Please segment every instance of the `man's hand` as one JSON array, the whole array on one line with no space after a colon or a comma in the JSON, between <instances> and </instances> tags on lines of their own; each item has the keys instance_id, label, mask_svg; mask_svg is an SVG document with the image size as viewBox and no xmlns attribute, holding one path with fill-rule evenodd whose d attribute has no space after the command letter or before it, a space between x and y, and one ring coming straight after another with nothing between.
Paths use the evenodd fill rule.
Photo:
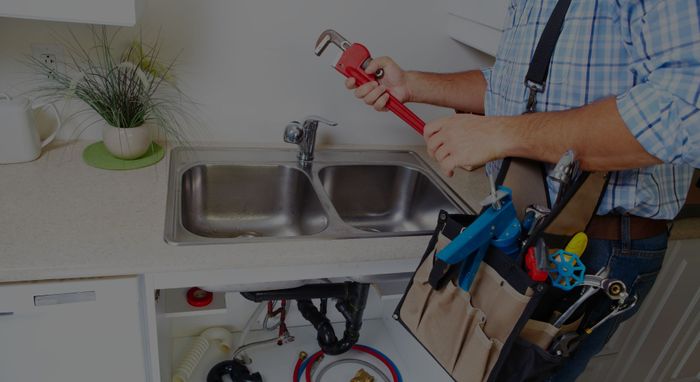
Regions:
<instances>
[{"instance_id":1,"label":"man's hand","mask_svg":"<svg viewBox=\"0 0 700 382\"><path fill-rule=\"evenodd\" d=\"M662 163L662 161L648 153L630 132L618 112L615 97L610 97L579 108L562 111L533 113L515 116L494 116L486 117L464 114L455 115L434 121L426 125L424 134L429 154L438 162L445 175L452 176L455 168L460 167L470 171L492 160L514 157L526 158L549 163L556 163L564 152L570 149L575 152L584 171L614 171L644 167Z\"/></svg>"},{"instance_id":2,"label":"man's hand","mask_svg":"<svg viewBox=\"0 0 700 382\"><path fill-rule=\"evenodd\" d=\"M355 79L351 77L346 79L345 84L348 89L354 89L354 93L356 97L363 100L366 104L371 106L378 111L386 111L386 104L389 98L388 91L402 103L410 101L410 93L408 89L406 71L400 68L390 57L380 57L372 60L365 70L366 74L372 74L381 68L384 72L384 77L378 81L372 81L361 86L357 87Z\"/></svg>"},{"instance_id":3,"label":"man's hand","mask_svg":"<svg viewBox=\"0 0 700 382\"><path fill-rule=\"evenodd\" d=\"M460 167L466 170L471 171L480 167L490 161L504 157L508 137L503 134L504 130L497 117L486 117L467 114L458 114L436 120L427 124L424 131L424 137L426 141L428 153L438 162L443 173L447 176L453 176L455 168Z\"/></svg>"},{"instance_id":4,"label":"man's hand","mask_svg":"<svg viewBox=\"0 0 700 382\"><path fill-rule=\"evenodd\" d=\"M400 103L412 102L429 104L453 109L461 111L483 114L484 110L484 96L487 84L482 72L477 70L448 74L442 74L413 71L405 71L389 57L379 57L372 60L365 69L366 74L372 74L381 68L384 72L384 76L377 81L373 81L358 87L354 78L347 78L344 86L354 91L355 96L379 111L385 111L390 92Z\"/></svg>"}]
</instances>

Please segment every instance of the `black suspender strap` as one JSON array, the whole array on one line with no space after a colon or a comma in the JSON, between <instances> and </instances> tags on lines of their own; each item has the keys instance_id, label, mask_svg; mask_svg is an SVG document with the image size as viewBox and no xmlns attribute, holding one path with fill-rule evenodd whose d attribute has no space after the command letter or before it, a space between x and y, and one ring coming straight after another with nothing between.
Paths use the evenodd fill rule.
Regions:
<instances>
[{"instance_id":1,"label":"black suspender strap","mask_svg":"<svg viewBox=\"0 0 700 382\"><path fill-rule=\"evenodd\" d=\"M536 99L537 93L543 92L551 61L555 48L561 32L565 17L572 0L559 0L556 5L546 25L540 38L529 67L525 80L525 85L529 88L529 93L526 112L530 113L535 111Z\"/></svg>"},{"instance_id":2,"label":"black suspender strap","mask_svg":"<svg viewBox=\"0 0 700 382\"><path fill-rule=\"evenodd\" d=\"M541 162L520 158L507 158L503 161L497 183L513 189L513 203L520 218L523 214L523 210L529 205L547 205L552 211L542 226L540 232L533 233L532 237L537 237L541 234L548 236L549 242L560 237L559 243L551 243L557 246L566 242L571 235L584 230L597 209L601 196L606 189L608 178L607 173L583 173L572 185L560 204L556 206L550 206L545 171ZM559 0L555 6L538 42L525 79L525 84L529 91L526 114L535 112L537 94L543 92L556 45L561 33L565 18L572 0Z\"/></svg>"}]
</instances>

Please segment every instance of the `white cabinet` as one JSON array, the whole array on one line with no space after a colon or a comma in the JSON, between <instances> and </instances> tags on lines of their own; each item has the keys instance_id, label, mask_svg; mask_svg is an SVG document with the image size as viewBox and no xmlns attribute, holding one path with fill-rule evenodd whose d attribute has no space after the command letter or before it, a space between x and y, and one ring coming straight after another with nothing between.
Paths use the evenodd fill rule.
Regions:
<instances>
[{"instance_id":1,"label":"white cabinet","mask_svg":"<svg viewBox=\"0 0 700 382\"><path fill-rule=\"evenodd\" d=\"M45 20L88 23L97 24L131 26L135 25L141 13L144 0L1 0L0 5L0 16Z\"/></svg>"},{"instance_id":2,"label":"white cabinet","mask_svg":"<svg viewBox=\"0 0 700 382\"><path fill-rule=\"evenodd\" d=\"M140 289L138 277L109 279L0 285L0 382L32 382L36 381L81 382L99 381L104 382L146 382L145 344L140 303Z\"/></svg>"},{"instance_id":3,"label":"white cabinet","mask_svg":"<svg viewBox=\"0 0 700 382\"><path fill-rule=\"evenodd\" d=\"M157 333L155 353L159 356L153 358L161 366L153 368L153 381L170 382L174 372L183 362L200 333L211 327L223 327L233 332L233 343L237 344L247 321L258 305L245 299L239 293L233 292L221 296L223 304L212 303L212 307L200 308L188 308L177 299L184 299L188 288L179 288L161 291L154 312L156 316L152 322L158 326L151 328L151 333ZM427 381L444 382L452 380L431 356L391 315L401 296L393 292L402 293L407 280L396 280L402 288L387 288L375 285L371 290L363 317L363 324L359 342L378 349L394 361L401 372L405 381ZM299 313L295 302L290 302L290 308L286 321L291 335L295 336L295 340L282 346L271 344L253 347L246 351L252 362L248 367L252 371L260 372L264 381L287 381L292 379L295 362L302 350L310 354L318 350L316 331ZM231 358L232 352L222 352L213 340L198 361L185 363L193 366L190 381L204 381L210 369L220 361ZM255 319L245 342L250 343L277 337L277 330L268 331L263 329L264 308L262 314ZM344 319L329 302L328 315L339 337L343 333ZM349 381L357 369L348 367L330 375L324 381ZM353 351L339 357L361 358L372 363L378 363Z\"/></svg>"},{"instance_id":4,"label":"white cabinet","mask_svg":"<svg viewBox=\"0 0 700 382\"><path fill-rule=\"evenodd\" d=\"M447 23L448 33L451 37L467 45L489 54L495 57L503 29L503 26L506 15L509 0L448 0L448 10L449 14Z\"/></svg>"}]
</instances>

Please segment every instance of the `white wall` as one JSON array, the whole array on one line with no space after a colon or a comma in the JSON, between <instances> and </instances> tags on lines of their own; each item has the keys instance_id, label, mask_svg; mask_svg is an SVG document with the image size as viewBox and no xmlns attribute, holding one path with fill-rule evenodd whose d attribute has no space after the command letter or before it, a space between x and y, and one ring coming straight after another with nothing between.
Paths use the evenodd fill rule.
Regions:
<instances>
[{"instance_id":1,"label":"white wall","mask_svg":"<svg viewBox=\"0 0 700 382\"><path fill-rule=\"evenodd\" d=\"M141 28L147 37L161 30L166 57L181 52L177 74L179 81L189 95L201 104L201 118L204 123L195 136L197 140L243 143L281 143L282 130L288 121L302 118L308 114L318 114L339 122L340 126L320 132L321 142L340 144L421 144L422 139L393 115L375 112L352 97L342 84L342 77L329 66L336 53L331 47L320 59L313 54L313 46L320 32L327 28L334 28L351 40L363 42L376 55L391 55L405 68L434 71L455 71L482 67L491 64L491 58L448 38L445 26L447 18L446 1L401 0L148 0ZM81 36L87 36L87 27L81 25L0 18L0 90L16 94L23 89L27 69L17 60L30 53L30 43L53 42L55 33L65 35L69 24ZM428 120L451 112L421 105L411 105L418 115ZM100 137L96 128L82 134L81 138L94 139ZM75 132L70 126L61 136L68 137ZM125 34L134 33L139 28L126 28Z\"/></svg>"}]
</instances>

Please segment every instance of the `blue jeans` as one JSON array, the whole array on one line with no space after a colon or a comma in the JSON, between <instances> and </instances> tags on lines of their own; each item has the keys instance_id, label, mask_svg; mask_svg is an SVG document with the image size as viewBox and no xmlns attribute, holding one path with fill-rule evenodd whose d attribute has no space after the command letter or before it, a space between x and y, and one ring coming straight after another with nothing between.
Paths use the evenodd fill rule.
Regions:
<instances>
[{"instance_id":1,"label":"blue jeans","mask_svg":"<svg viewBox=\"0 0 700 382\"><path fill-rule=\"evenodd\" d=\"M630 288L630 295L637 294L639 300L633 309L609 320L594 331L580 343L572 356L565 360L562 366L548 381L553 382L574 382L578 376L582 374L591 358L600 352L622 322L633 316L638 310L653 285L661 268L668 241L668 233L664 233L648 239L634 240L629 240L629 220L622 217L622 237L620 241L597 240L591 240L582 259L587 268L587 273L593 273L609 264L610 268L610 277L620 279ZM582 325L593 324L608 313L612 302L605 295L597 295L592 298L589 312Z\"/></svg>"}]
</instances>

